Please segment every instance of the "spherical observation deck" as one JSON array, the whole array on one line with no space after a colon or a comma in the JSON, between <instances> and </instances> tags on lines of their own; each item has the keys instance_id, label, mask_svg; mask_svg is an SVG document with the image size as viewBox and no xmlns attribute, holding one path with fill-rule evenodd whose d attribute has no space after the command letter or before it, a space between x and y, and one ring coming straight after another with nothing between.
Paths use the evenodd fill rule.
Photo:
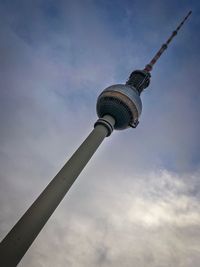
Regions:
<instances>
[{"instance_id":1,"label":"spherical observation deck","mask_svg":"<svg viewBox=\"0 0 200 267\"><path fill-rule=\"evenodd\" d=\"M117 84L109 87L104 90L100 95L97 100L97 104L96 108L98 117L100 118L106 115L111 115L115 120L115 124L114 128L118 130L125 129L129 127L136 127L138 123L138 120L142 110L142 104L140 96L138 90L132 86L121 84Z\"/></svg>"}]
</instances>

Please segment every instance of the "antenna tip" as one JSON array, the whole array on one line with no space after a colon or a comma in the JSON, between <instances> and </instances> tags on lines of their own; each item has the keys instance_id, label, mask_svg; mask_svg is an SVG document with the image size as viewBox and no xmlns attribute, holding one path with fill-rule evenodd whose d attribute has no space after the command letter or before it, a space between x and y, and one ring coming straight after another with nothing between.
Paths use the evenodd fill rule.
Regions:
<instances>
[{"instance_id":1,"label":"antenna tip","mask_svg":"<svg viewBox=\"0 0 200 267\"><path fill-rule=\"evenodd\" d=\"M189 15L193 14L192 13L191 9L188 14Z\"/></svg>"}]
</instances>

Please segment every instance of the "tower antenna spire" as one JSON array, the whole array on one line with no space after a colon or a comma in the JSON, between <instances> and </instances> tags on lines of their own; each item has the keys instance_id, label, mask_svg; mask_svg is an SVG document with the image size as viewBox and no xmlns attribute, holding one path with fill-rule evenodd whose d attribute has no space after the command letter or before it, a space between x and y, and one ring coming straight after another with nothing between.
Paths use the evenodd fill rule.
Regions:
<instances>
[{"instance_id":1,"label":"tower antenna spire","mask_svg":"<svg viewBox=\"0 0 200 267\"><path fill-rule=\"evenodd\" d=\"M180 29L191 14L192 12L193 11L189 11L185 18L182 21L178 26L175 31L173 31L171 35L166 42L166 43L163 44L159 50L148 64L145 66L144 71L150 72L151 70L152 72L153 67L157 61L163 53L165 51L172 40L177 34Z\"/></svg>"},{"instance_id":2,"label":"tower antenna spire","mask_svg":"<svg viewBox=\"0 0 200 267\"><path fill-rule=\"evenodd\" d=\"M180 29L188 18L191 15L192 11L189 11L187 15L181 22L178 26L175 31L173 31L171 35L166 42L161 47L152 59L145 67L143 70L134 70L130 75L126 83L126 85L136 88L139 93L140 95L142 91L149 86L150 82L150 78L151 76L150 72L152 71L153 67L157 61L163 53L165 51L172 40L177 34Z\"/></svg>"}]
</instances>

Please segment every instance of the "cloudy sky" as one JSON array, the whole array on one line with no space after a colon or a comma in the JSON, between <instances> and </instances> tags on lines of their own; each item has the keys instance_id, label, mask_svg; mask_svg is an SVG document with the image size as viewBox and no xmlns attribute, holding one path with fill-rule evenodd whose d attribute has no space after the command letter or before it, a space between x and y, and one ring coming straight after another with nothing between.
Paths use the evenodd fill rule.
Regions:
<instances>
[{"instance_id":1,"label":"cloudy sky","mask_svg":"<svg viewBox=\"0 0 200 267\"><path fill-rule=\"evenodd\" d=\"M0 169L0 238L2 239L59 170L92 129L96 118L95 108L97 96L104 88L115 83L124 83L132 70L143 68L189 10L193 11L192 16L154 68L150 87L142 94L143 110L138 128L114 132L111 137L105 140L48 222L20 263L19 267L53 267L58 266L81 267L171 267L192 267L200 265L200 134L199 50L200 4L196 1L159 0L149 1L140 0L134 1L94 1L35 0L7 1L0 0Z\"/></svg>"}]
</instances>

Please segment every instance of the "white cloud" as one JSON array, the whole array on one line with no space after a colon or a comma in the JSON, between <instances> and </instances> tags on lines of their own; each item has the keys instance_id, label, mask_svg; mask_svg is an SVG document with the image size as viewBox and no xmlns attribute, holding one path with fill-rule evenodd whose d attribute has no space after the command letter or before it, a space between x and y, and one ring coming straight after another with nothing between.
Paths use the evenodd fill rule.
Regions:
<instances>
[{"instance_id":1,"label":"white cloud","mask_svg":"<svg viewBox=\"0 0 200 267\"><path fill-rule=\"evenodd\" d=\"M145 177L133 177L126 179L126 187L123 181L117 178L118 174L114 173L112 178L101 180L101 176L97 175L99 180L92 188L86 186L88 189L87 195L79 195L79 189L75 186L70 195L71 200L67 196L68 199L62 203L51 220L40 235L31 249L32 251L27 254L21 264L21 266L45 266L45 264L49 266L62 266L68 264L73 267L84 266L137 266L141 267L150 266L174 266L181 267L192 266L198 262L200 247L199 230L200 216L199 201L188 193L188 185L182 178L166 171L161 171L145 175ZM52 251L57 250L56 256ZM194 177L199 177L199 172ZM31 253L32 258L28 257ZM116 177L117 183L114 182Z\"/></svg>"}]
</instances>

